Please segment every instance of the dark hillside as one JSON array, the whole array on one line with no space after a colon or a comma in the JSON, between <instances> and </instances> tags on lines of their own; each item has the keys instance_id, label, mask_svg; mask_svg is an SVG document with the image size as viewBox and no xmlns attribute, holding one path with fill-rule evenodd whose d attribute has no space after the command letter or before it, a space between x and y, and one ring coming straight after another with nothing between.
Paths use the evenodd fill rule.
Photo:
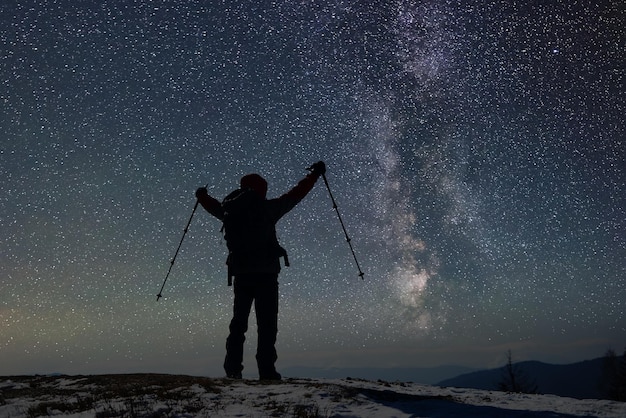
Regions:
<instances>
[{"instance_id":1,"label":"dark hillside","mask_svg":"<svg viewBox=\"0 0 626 418\"><path fill-rule=\"evenodd\" d=\"M603 399L604 397L600 390L603 358L598 359L563 365L549 364L535 361L521 362L515 364L526 376L536 382L540 393L583 399ZM497 368L469 373L439 382L437 386L459 387L490 390L494 390L502 379L502 368Z\"/></svg>"}]
</instances>

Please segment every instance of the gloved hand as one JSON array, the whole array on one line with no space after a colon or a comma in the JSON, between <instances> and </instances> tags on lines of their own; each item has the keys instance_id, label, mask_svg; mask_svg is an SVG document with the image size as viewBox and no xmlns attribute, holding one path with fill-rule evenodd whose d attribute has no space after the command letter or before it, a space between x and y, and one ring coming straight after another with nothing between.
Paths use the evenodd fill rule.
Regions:
<instances>
[{"instance_id":1,"label":"gloved hand","mask_svg":"<svg viewBox=\"0 0 626 418\"><path fill-rule=\"evenodd\" d=\"M323 161L319 161L315 163L314 163L309 169L312 173L318 176L324 175L326 171L326 167L324 162Z\"/></svg>"},{"instance_id":2,"label":"gloved hand","mask_svg":"<svg viewBox=\"0 0 626 418\"><path fill-rule=\"evenodd\" d=\"M208 195L208 192L206 187L201 187L197 189L195 193L196 198L198 198L199 200L200 197Z\"/></svg>"}]
</instances>

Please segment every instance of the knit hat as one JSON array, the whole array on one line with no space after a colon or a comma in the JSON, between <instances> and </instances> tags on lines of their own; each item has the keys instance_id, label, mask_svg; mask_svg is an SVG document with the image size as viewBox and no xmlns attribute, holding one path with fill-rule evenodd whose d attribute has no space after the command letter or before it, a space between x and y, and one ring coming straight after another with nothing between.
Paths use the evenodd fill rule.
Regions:
<instances>
[{"instance_id":1,"label":"knit hat","mask_svg":"<svg viewBox=\"0 0 626 418\"><path fill-rule=\"evenodd\" d=\"M241 178L240 183L240 187L243 189L251 189L258 193L261 197L266 198L267 190L268 186L267 185L267 181L258 174L247 174Z\"/></svg>"}]
</instances>

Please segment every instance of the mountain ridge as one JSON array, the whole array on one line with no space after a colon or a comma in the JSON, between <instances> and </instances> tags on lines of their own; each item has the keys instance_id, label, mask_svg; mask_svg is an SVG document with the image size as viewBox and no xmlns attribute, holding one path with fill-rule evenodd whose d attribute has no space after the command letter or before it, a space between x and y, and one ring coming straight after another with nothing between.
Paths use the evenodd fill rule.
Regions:
<instances>
[{"instance_id":1,"label":"mountain ridge","mask_svg":"<svg viewBox=\"0 0 626 418\"><path fill-rule=\"evenodd\" d=\"M488 390L498 390L498 383L502 381L505 366L488 369L479 369L455 365L443 365L431 367L386 368L366 367L351 367L347 368L337 367L321 368L317 367L297 366L288 367L282 369L284 376L305 376L311 378L335 379L340 378L356 378L376 381L380 380L394 382L409 382L432 385L443 387L455 387ZM538 392L542 394L549 394L580 399L606 399L602 389L602 378L603 358L598 358L567 364L555 364L532 360L514 363L513 367L523 374L532 382L537 384Z\"/></svg>"},{"instance_id":2,"label":"mountain ridge","mask_svg":"<svg viewBox=\"0 0 626 418\"><path fill-rule=\"evenodd\" d=\"M527 361L515 363L512 365L529 380L537 385L539 394L549 394L580 399L605 399L602 388L603 357L579 362L564 365L546 363L538 361ZM497 389L498 382L503 380L502 374L505 368L504 366L499 368L480 370L462 374L458 376L440 381L435 385L443 387L458 387L489 390Z\"/></svg>"}]
</instances>

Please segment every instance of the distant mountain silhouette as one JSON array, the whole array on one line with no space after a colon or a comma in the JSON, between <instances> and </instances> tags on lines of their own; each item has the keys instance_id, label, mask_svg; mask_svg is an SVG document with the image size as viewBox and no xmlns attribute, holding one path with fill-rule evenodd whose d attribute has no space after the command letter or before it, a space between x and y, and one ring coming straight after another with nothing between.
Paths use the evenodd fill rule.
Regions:
<instances>
[{"instance_id":1,"label":"distant mountain silhouette","mask_svg":"<svg viewBox=\"0 0 626 418\"><path fill-rule=\"evenodd\" d=\"M381 380L393 382L397 381L402 382L409 382L433 385L440 381L463 373L467 373L478 370L467 367L459 366L448 365L444 366L425 368L327 368L305 367L292 367L284 368L280 371L286 376L291 377L324 378L329 379L333 379L350 377L371 380Z\"/></svg>"},{"instance_id":2,"label":"distant mountain silhouette","mask_svg":"<svg viewBox=\"0 0 626 418\"><path fill-rule=\"evenodd\" d=\"M536 361L530 361L515 363L516 367L537 384L539 393L544 394L550 394L581 399L601 399L605 398L600 390L600 385L602 370L603 358L599 358L576 363L564 365L549 364ZM492 390L496 390L498 384L502 379L503 367L501 368L478 371L460 375L456 377L441 381L436 385L444 387L457 387Z\"/></svg>"}]
</instances>

